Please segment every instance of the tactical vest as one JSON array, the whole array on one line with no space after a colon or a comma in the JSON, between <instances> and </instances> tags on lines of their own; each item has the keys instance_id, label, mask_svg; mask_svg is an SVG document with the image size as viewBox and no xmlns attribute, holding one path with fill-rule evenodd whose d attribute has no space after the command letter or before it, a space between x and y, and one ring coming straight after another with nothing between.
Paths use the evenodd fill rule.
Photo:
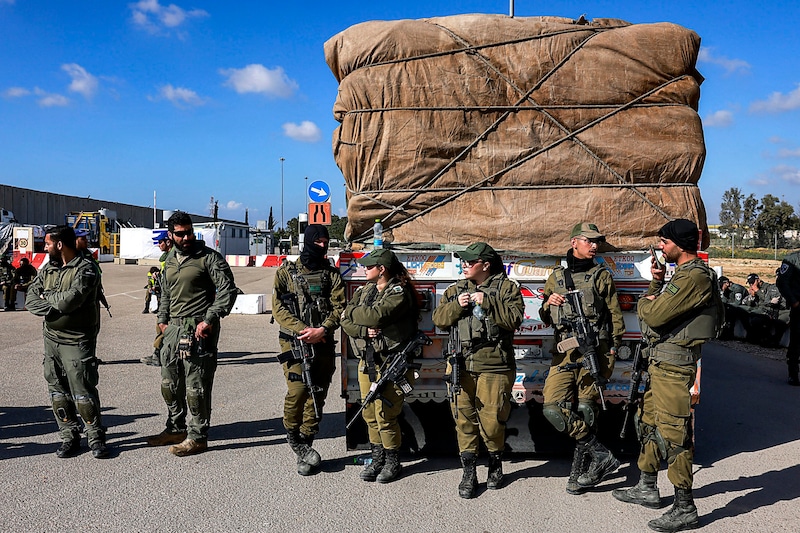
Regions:
<instances>
[{"instance_id":1,"label":"tactical vest","mask_svg":"<svg viewBox=\"0 0 800 533\"><path fill-rule=\"evenodd\" d=\"M698 312L694 312L671 330L666 332L658 332L642 321L641 326L642 334L650 340L655 350L656 359L674 362L678 364L692 362L687 360L680 361L684 358L691 358L696 361L699 354L698 346L691 346L699 340L705 341L717 337L724 324L725 311L723 302L719 290L715 290L718 285L716 273L704 263L695 261L687 270L701 269L711 280L711 301ZM677 350L670 350L669 343L681 348Z\"/></svg>"},{"instance_id":2,"label":"tactical vest","mask_svg":"<svg viewBox=\"0 0 800 533\"><path fill-rule=\"evenodd\" d=\"M325 268L305 273L301 273L294 262L287 262L287 268L290 279L290 290L297 298L300 316L296 317L310 327L319 328L332 310L330 299L332 287L331 274L329 270ZM292 335L291 331L281 327L282 332Z\"/></svg>"},{"instance_id":3,"label":"tactical vest","mask_svg":"<svg viewBox=\"0 0 800 533\"><path fill-rule=\"evenodd\" d=\"M468 353L474 352L483 347L491 345L496 345L505 337L513 336L513 332L508 332L499 327L489 314L485 313L483 318L478 318L471 312L457 321L459 337L463 348ZM499 294L501 286L506 277L498 275L493 275L488 287L482 288L482 292L489 296L495 296ZM459 280L456 285L457 289L456 296L470 290L468 280Z\"/></svg>"},{"instance_id":4,"label":"tactical vest","mask_svg":"<svg viewBox=\"0 0 800 533\"><path fill-rule=\"evenodd\" d=\"M585 272L571 273L574 285L574 289L582 292L583 312L590 323L595 324L600 339L607 340L611 338L611 326L609 318L609 314L605 300L597 291L597 280L600 274L605 268L601 265L597 265ZM562 324L562 318L572 322L578 319L578 314L572 307L568 299L560 306L551 306L550 311L554 329L561 334L565 332L567 328ZM559 291L566 293L568 289L563 266L557 266L553 273Z\"/></svg>"}]
</instances>

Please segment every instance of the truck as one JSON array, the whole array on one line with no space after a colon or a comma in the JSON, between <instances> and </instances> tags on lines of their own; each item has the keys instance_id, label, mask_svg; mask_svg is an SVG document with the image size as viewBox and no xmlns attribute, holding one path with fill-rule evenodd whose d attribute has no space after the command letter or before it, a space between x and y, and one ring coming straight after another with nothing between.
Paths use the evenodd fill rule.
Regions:
<instances>
[{"instance_id":1,"label":"truck","mask_svg":"<svg viewBox=\"0 0 800 533\"><path fill-rule=\"evenodd\" d=\"M89 248L95 248L99 249L99 253L103 255L115 253L115 248L118 242L119 234L117 230L117 216L115 211L104 209L90 212L83 211L66 213L65 218L65 224L70 226L77 231L86 231Z\"/></svg>"},{"instance_id":2,"label":"truck","mask_svg":"<svg viewBox=\"0 0 800 533\"><path fill-rule=\"evenodd\" d=\"M670 23L633 24L617 19L516 18L497 15L460 15L416 20L364 22L348 28L325 42L325 58L340 87L332 110L340 124L334 133L333 154L347 184L348 223L345 235L351 246L338 256L349 297L366 279L356 259L368 252L375 218L382 221L384 246L391 248L414 277L424 315L420 327L434 342L424 349L418 378L404 408L404 437L409 448L431 453L456 451L455 432L444 384L446 333L432 326L431 315L447 287L462 276L455 252L474 242L487 242L502 255L507 275L518 282L525 301L525 319L513 340L517 370L506 448L513 451L552 452L570 448L570 440L556 432L542 416L542 389L552 358L554 332L539 320L544 282L565 257L572 226L583 221L597 224L617 250L599 254L598 260L612 272L625 318L626 332L613 375L604 393L607 405L599 436L613 448L636 450L636 442L619 440L623 401L629 389L632 353L641 336L635 306L650 284L650 253L644 248L656 242L658 229L671 218L692 218L701 230L701 250L709 245L704 205L697 186L706 152L698 112L700 76L695 67L701 39L692 31ZM348 421L358 409L357 361L342 338L342 390ZM354 424L346 432L348 449L366 445L365 426ZM699 379L693 395L699 399Z\"/></svg>"}]
</instances>

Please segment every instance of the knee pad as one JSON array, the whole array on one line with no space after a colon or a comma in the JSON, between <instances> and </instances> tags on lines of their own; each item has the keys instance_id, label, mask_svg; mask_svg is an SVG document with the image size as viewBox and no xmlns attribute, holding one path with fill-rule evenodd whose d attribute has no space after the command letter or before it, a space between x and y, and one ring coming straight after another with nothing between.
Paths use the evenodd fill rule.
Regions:
<instances>
[{"instance_id":1,"label":"knee pad","mask_svg":"<svg viewBox=\"0 0 800 533\"><path fill-rule=\"evenodd\" d=\"M61 421L66 422L74 419L74 405L70 397L58 392L51 392L51 401L53 412Z\"/></svg>"},{"instance_id":2,"label":"knee pad","mask_svg":"<svg viewBox=\"0 0 800 533\"><path fill-rule=\"evenodd\" d=\"M161 386L161 393L167 405L173 405L176 401L176 388L175 384L169 381L162 381Z\"/></svg>"},{"instance_id":3,"label":"knee pad","mask_svg":"<svg viewBox=\"0 0 800 533\"><path fill-rule=\"evenodd\" d=\"M92 426L97 422L99 415L99 410L93 397L87 396L76 396L76 403L77 409L84 421L88 426Z\"/></svg>"},{"instance_id":4,"label":"knee pad","mask_svg":"<svg viewBox=\"0 0 800 533\"><path fill-rule=\"evenodd\" d=\"M598 409L596 403L580 400L577 409L586 424L593 430L595 430L598 416Z\"/></svg>"},{"instance_id":5,"label":"knee pad","mask_svg":"<svg viewBox=\"0 0 800 533\"><path fill-rule=\"evenodd\" d=\"M205 415L205 405L204 390L197 388L187 389L187 405L191 414L195 417L207 418Z\"/></svg>"},{"instance_id":6,"label":"knee pad","mask_svg":"<svg viewBox=\"0 0 800 533\"><path fill-rule=\"evenodd\" d=\"M563 433L567 431L570 421L558 404L549 403L543 405L543 415L554 427L558 432Z\"/></svg>"},{"instance_id":7,"label":"knee pad","mask_svg":"<svg viewBox=\"0 0 800 533\"><path fill-rule=\"evenodd\" d=\"M681 453L685 452L687 450L683 446L679 446L672 443L666 443L667 448L665 456L667 461L668 465L671 465Z\"/></svg>"}]
</instances>

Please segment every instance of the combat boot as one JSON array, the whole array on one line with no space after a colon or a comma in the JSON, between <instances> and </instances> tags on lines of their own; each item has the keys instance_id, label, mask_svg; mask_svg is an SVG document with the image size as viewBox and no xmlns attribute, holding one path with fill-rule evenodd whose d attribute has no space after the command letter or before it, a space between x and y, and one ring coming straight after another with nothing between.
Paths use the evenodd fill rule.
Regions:
<instances>
[{"instance_id":1,"label":"combat boot","mask_svg":"<svg viewBox=\"0 0 800 533\"><path fill-rule=\"evenodd\" d=\"M585 443L586 451L591 455L591 462L586 472L580 475L577 480L578 486L582 488L588 488L596 486L601 481L619 468L620 463L606 447L597 440L596 436L593 435L589 441Z\"/></svg>"},{"instance_id":2,"label":"combat boot","mask_svg":"<svg viewBox=\"0 0 800 533\"><path fill-rule=\"evenodd\" d=\"M577 495L582 494L586 490L578 485L578 477L586 471L587 462L590 457L586 450L585 445L578 442L576 442L571 469L566 487L566 492L570 494Z\"/></svg>"},{"instance_id":3,"label":"combat boot","mask_svg":"<svg viewBox=\"0 0 800 533\"><path fill-rule=\"evenodd\" d=\"M475 453L471 452L461 452L461 461L463 468L463 472L462 479L458 487L458 492L460 497L466 499L474 498L476 494L478 485L476 471L476 461L477 457Z\"/></svg>"},{"instance_id":4,"label":"combat boot","mask_svg":"<svg viewBox=\"0 0 800 533\"><path fill-rule=\"evenodd\" d=\"M380 483L388 483L397 479L402 469L402 468L399 458L399 450L395 449L393 450L387 449L385 452L385 462L383 467L375 480Z\"/></svg>"},{"instance_id":5,"label":"combat boot","mask_svg":"<svg viewBox=\"0 0 800 533\"><path fill-rule=\"evenodd\" d=\"M57 457L62 458L70 458L75 456L79 453L80 449L80 434L71 439L63 441L60 447L56 452Z\"/></svg>"},{"instance_id":6,"label":"combat boot","mask_svg":"<svg viewBox=\"0 0 800 533\"><path fill-rule=\"evenodd\" d=\"M157 435L147 437L147 443L151 446L162 446L181 443L187 438L187 434L186 430L175 432L171 432L166 429Z\"/></svg>"},{"instance_id":7,"label":"combat boot","mask_svg":"<svg viewBox=\"0 0 800 533\"><path fill-rule=\"evenodd\" d=\"M657 486L657 473L647 473L642 471L640 477L640 481L633 487L626 489L614 489L612 492L613 497L623 502L636 504L655 509L662 508L659 490Z\"/></svg>"},{"instance_id":8,"label":"combat boot","mask_svg":"<svg viewBox=\"0 0 800 533\"><path fill-rule=\"evenodd\" d=\"M364 468L360 474L361 479L368 482L374 482L384 466L386 458L385 455L385 450L381 444L371 444L371 463Z\"/></svg>"},{"instance_id":9,"label":"combat boot","mask_svg":"<svg viewBox=\"0 0 800 533\"><path fill-rule=\"evenodd\" d=\"M302 462L312 467L318 467L321 462L321 458L318 452L311 447L306 441L307 437L302 435L300 432L295 430L296 431L287 431L287 440L292 450ZM299 462L298 464L298 471L299 469Z\"/></svg>"},{"instance_id":10,"label":"combat boot","mask_svg":"<svg viewBox=\"0 0 800 533\"><path fill-rule=\"evenodd\" d=\"M503 482L502 459L501 461L502 452L489 452L488 468L487 489L494 490L501 488Z\"/></svg>"},{"instance_id":11,"label":"combat boot","mask_svg":"<svg viewBox=\"0 0 800 533\"><path fill-rule=\"evenodd\" d=\"M675 498L673 507L661 517L648 522L648 527L655 531L665 533L669 533L698 528L699 525L697 509L694 503L691 489L682 489L675 487Z\"/></svg>"},{"instance_id":12,"label":"combat boot","mask_svg":"<svg viewBox=\"0 0 800 533\"><path fill-rule=\"evenodd\" d=\"M305 460L298 456L297 463L297 471L299 475L308 476L314 474L318 469L321 460L315 465L306 462ZM304 433L299 433L299 438L302 443L308 446L313 458L313 454L316 454L319 458L319 454L314 450L312 446L314 438L313 436L302 434Z\"/></svg>"},{"instance_id":13,"label":"combat boot","mask_svg":"<svg viewBox=\"0 0 800 533\"><path fill-rule=\"evenodd\" d=\"M168 448L169 453L179 457L194 455L205 452L208 448L206 440L195 440L187 438L182 442Z\"/></svg>"}]
</instances>

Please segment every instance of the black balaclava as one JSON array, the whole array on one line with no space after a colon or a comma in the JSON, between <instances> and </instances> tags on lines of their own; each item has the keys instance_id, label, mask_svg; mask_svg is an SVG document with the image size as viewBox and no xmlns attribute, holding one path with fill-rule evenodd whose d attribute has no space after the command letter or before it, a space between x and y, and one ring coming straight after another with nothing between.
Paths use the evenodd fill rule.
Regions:
<instances>
[{"instance_id":1,"label":"black balaclava","mask_svg":"<svg viewBox=\"0 0 800 533\"><path fill-rule=\"evenodd\" d=\"M567 253L566 259L567 261L567 266L570 271L576 273L589 271L596 264L594 258L581 259L575 258L573 254L573 250L574 249L570 248Z\"/></svg>"},{"instance_id":2,"label":"black balaclava","mask_svg":"<svg viewBox=\"0 0 800 533\"><path fill-rule=\"evenodd\" d=\"M315 240L322 237L329 238L328 230L326 226L317 224L311 224L306 227L304 234L304 248L300 255L300 260L305 267L311 270L317 270L327 263L326 255L328 248L327 243L324 247L315 244Z\"/></svg>"}]
</instances>

